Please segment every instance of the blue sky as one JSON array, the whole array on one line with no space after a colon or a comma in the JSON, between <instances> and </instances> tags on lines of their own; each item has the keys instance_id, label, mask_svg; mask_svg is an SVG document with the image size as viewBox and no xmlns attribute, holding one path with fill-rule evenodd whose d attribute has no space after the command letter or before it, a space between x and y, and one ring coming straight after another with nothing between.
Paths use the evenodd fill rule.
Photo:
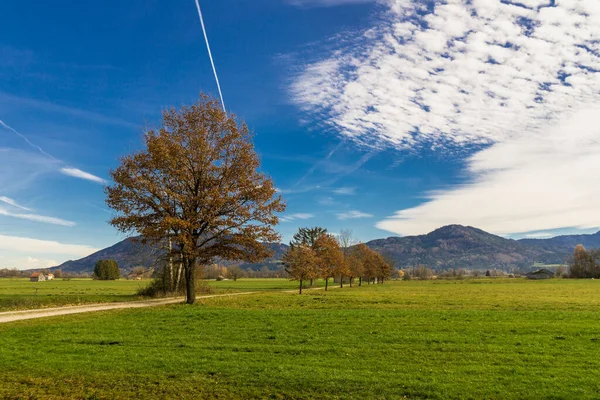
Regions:
<instances>
[{"instance_id":1,"label":"blue sky","mask_svg":"<svg viewBox=\"0 0 600 400\"><path fill-rule=\"evenodd\" d=\"M390 0L224 0L200 1L226 105L253 128L263 165L287 200L288 208L278 228L286 242L299 226L323 225L333 232L350 227L358 240L425 233L448 223L468 224L509 237L544 236L560 233L596 231L599 225L597 201L600 190L593 173L600 167L597 115L600 102L600 8L596 0L524 0L515 4L500 0L446 1ZM5 126L0 126L0 267L32 268L50 266L91 253L124 238L106 223L111 214L105 207L102 183L121 156L140 148L143 129L159 125L161 109L193 103L201 91L218 96L194 2L110 1L101 2L3 2L0 6L0 119Z\"/></svg>"}]
</instances>

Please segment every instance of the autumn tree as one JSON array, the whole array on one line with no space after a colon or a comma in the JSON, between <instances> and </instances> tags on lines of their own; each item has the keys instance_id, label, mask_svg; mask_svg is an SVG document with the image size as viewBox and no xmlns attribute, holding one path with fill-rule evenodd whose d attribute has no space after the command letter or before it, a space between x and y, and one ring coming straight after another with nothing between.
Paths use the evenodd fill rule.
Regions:
<instances>
[{"instance_id":1,"label":"autumn tree","mask_svg":"<svg viewBox=\"0 0 600 400\"><path fill-rule=\"evenodd\" d=\"M325 290L328 290L328 280L337 275L341 275L345 272L344 267L344 257L339 245L339 244L333 235L327 234L321 234L315 241L313 245L314 252L317 259L318 267L320 276L325 279Z\"/></svg>"},{"instance_id":2,"label":"autumn tree","mask_svg":"<svg viewBox=\"0 0 600 400\"><path fill-rule=\"evenodd\" d=\"M366 278L369 285L373 279L377 277L377 253L370 249L363 243L359 243L355 248L355 253L359 260L362 265L362 272L359 278L360 280L359 285L363 284L361 279Z\"/></svg>"},{"instance_id":3,"label":"autumn tree","mask_svg":"<svg viewBox=\"0 0 600 400\"><path fill-rule=\"evenodd\" d=\"M290 247L301 245L308 246L314 250L314 245L317 239L322 235L327 233L327 229L320 227L313 227L311 228L307 227L299 228L298 232L294 235L292 240L290 243ZM313 277L310 280L310 285L313 286Z\"/></svg>"},{"instance_id":4,"label":"autumn tree","mask_svg":"<svg viewBox=\"0 0 600 400\"><path fill-rule=\"evenodd\" d=\"M168 110L163 113L162 127L145 133L145 149L121 158L119 166L110 173L114 183L106 188L107 204L118 213L110 223L123 232L140 234L145 242L161 246L170 238L179 256L184 273L187 303L195 303L194 274L196 265L210 265L216 257L229 260L259 261L269 256L271 251L260 242L272 242L281 239L272 227L278 223L277 213L286 210L282 198L277 195L271 178L259 170L260 161L252 142L252 135L245 124L222 110L219 102L202 94L199 101L191 106Z\"/></svg>"},{"instance_id":5,"label":"autumn tree","mask_svg":"<svg viewBox=\"0 0 600 400\"><path fill-rule=\"evenodd\" d=\"M575 247L574 253L569 263L569 276L572 278L600 278L600 253L592 251L587 251L583 245L580 244Z\"/></svg>"},{"instance_id":6,"label":"autumn tree","mask_svg":"<svg viewBox=\"0 0 600 400\"><path fill-rule=\"evenodd\" d=\"M392 266L391 262L379 253L375 253L376 255L377 275L379 283L382 284L384 283L385 279L389 278L392 274Z\"/></svg>"},{"instance_id":7,"label":"autumn tree","mask_svg":"<svg viewBox=\"0 0 600 400\"><path fill-rule=\"evenodd\" d=\"M361 284L361 278L364 272L363 257L361 253L362 250L357 246L348 251L345 257L345 262L347 266L348 270L347 276L349 277L349 283L351 288L353 281L357 276L359 279L359 287Z\"/></svg>"},{"instance_id":8,"label":"autumn tree","mask_svg":"<svg viewBox=\"0 0 600 400\"><path fill-rule=\"evenodd\" d=\"M299 293L302 294L302 290L303 282L307 280L314 279L318 273L318 260L313 249L305 245L295 245L297 246L290 247L284 256L282 261L284 262L286 272L290 275L291 279L300 281L299 289Z\"/></svg>"},{"instance_id":9,"label":"autumn tree","mask_svg":"<svg viewBox=\"0 0 600 400\"><path fill-rule=\"evenodd\" d=\"M243 271L237 264L227 268L229 278L233 279L235 281L243 275Z\"/></svg>"}]
</instances>

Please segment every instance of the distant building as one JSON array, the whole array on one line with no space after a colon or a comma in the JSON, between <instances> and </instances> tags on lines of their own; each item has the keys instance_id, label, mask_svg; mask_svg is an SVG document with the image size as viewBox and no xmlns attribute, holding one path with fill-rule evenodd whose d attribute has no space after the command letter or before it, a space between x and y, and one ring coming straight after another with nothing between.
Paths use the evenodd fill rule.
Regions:
<instances>
[{"instance_id":1,"label":"distant building","mask_svg":"<svg viewBox=\"0 0 600 400\"><path fill-rule=\"evenodd\" d=\"M547 269L543 268L533 272L528 273L524 276L528 279L549 279L554 277L554 273L551 271Z\"/></svg>"},{"instance_id":2,"label":"distant building","mask_svg":"<svg viewBox=\"0 0 600 400\"><path fill-rule=\"evenodd\" d=\"M54 275L50 273L45 276L46 278L46 280L52 280L54 279Z\"/></svg>"},{"instance_id":3,"label":"distant building","mask_svg":"<svg viewBox=\"0 0 600 400\"><path fill-rule=\"evenodd\" d=\"M46 280L46 276L43 273L39 272L35 272L31 274L30 279L31 282L45 281Z\"/></svg>"}]
</instances>

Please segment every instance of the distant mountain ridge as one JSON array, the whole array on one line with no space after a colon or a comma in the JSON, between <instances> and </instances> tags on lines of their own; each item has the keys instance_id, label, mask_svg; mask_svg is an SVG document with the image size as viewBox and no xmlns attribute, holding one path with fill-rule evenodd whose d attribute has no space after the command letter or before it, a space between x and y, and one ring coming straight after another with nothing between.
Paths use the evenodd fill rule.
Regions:
<instances>
[{"instance_id":1,"label":"distant mountain ridge","mask_svg":"<svg viewBox=\"0 0 600 400\"><path fill-rule=\"evenodd\" d=\"M78 260L71 260L49 269L54 270L59 269L65 272L84 273L88 273L92 272L97 261L104 259L112 259L116 261L121 269L127 271L139 266L147 268L156 268L166 253L165 250L142 243L138 238L128 238L123 241ZM287 249L287 245L279 243L265 243L265 245L273 251L273 257L267 259L259 265L274 265L282 258ZM225 265L231 265L236 263L228 261L215 261ZM249 268L256 264L246 264L242 263L242 267Z\"/></svg>"},{"instance_id":2,"label":"distant mountain ridge","mask_svg":"<svg viewBox=\"0 0 600 400\"><path fill-rule=\"evenodd\" d=\"M587 248L600 248L600 232L586 235L566 235L545 239L507 239L473 227L458 225L448 225L435 230L425 235L398 237L391 237L369 241L365 244L373 249L391 257L399 268L422 264L437 270L457 268L484 269L493 269L530 268L534 263L557 264L565 263L577 244L582 244ZM123 270L129 270L137 266L150 268L156 266L156 261L164 254L164 250L145 245L135 239L129 238L80 260L68 261L54 268L69 272L92 272L96 262L101 259L115 259ZM285 244L279 243L266 243L273 251L273 256L263 262L254 264L242 263L242 268L259 269L265 265L271 269L279 268L282 257L289 247ZM231 265L235 262L222 262L226 265Z\"/></svg>"},{"instance_id":3,"label":"distant mountain ridge","mask_svg":"<svg viewBox=\"0 0 600 400\"><path fill-rule=\"evenodd\" d=\"M366 243L370 248L388 255L401 267L423 264L437 270L459 268L494 269L529 268L535 263L556 264L564 264L573 252L575 246L580 243L589 248L600 248L600 232L589 235L566 235L548 239L523 239L517 240L504 238L473 227L458 225L448 225L424 235L401 237L392 237L370 241Z\"/></svg>"}]
</instances>

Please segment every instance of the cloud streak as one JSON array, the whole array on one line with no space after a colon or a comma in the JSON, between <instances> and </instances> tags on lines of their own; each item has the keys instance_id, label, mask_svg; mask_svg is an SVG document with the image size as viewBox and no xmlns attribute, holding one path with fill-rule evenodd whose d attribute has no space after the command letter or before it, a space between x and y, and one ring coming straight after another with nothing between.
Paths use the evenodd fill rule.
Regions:
<instances>
[{"instance_id":1,"label":"cloud streak","mask_svg":"<svg viewBox=\"0 0 600 400\"><path fill-rule=\"evenodd\" d=\"M94 182L102 184L106 184L105 180L92 174L86 172L76 168L65 167L60 169L60 172L66 175Z\"/></svg>"},{"instance_id":2,"label":"cloud streak","mask_svg":"<svg viewBox=\"0 0 600 400\"><path fill-rule=\"evenodd\" d=\"M0 235L0 250L5 250L25 253L38 254L56 254L67 255L75 257L84 257L100 250L86 245L65 244L58 242L23 237Z\"/></svg>"},{"instance_id":3,"label":"cloud streak","mask_svg":"<svg viewBox=\"0 0 600 400\"><path fill-rule=\"evenodd\" d=\"M340 195L355 195L356 193L356 188L352 187L341 187L336 189L335 190L334 188L333 193Z\"/></svg>"},{"instance_id":4,"label":"cloud streak","mask_svg":"<svg viewBox=\"0 0 600 400\"><path fill-rule=\"evenodd\" d=\"M424 233L447 223L468 223L496 233L506 234L575 226L584 227L600 226L597 201L600 185L589 173L600 168L599 131L593 121L600 108L600 5L596 0L528 0L514 3L497 0L454 0L427 2L416 0L388 0L380 22L328 57L307 66L291 87L292 98L306 113L333 128L338 134L363 146L374 148L388 147L411 152L432 149L449 156L466 156L470 183L455 188L427 194L427 202L417 207L400 211L377 224L379 228L400 234Z\"/></svg>"},{"instance_id":5,"label":"cloud streak","mask_svg":"<svg viewBox=\"0 0 600 400\"><path fill-rule=\"evenodd\" d=\"M305 220L309 219L314 218L314 214L308 213L294 213L296 214L292 214L280 217L279 218L281 222L289 222L297 220Z\"/></svg>"},{"instance_id":6,"label":"cloud streak","mask_svg":"<svg viewBox=\"0 0 600 400\"><path fill-rule=\"evenodd\" d=\"M4 196L0 196L0 201L17 208L28 211L30 211L32 210L28 208L20 205L14 200L8 197Z\"/></svg>"},{"instance_id":7,"label":"cloud streak","mask_svg":"<svg viewBox=\"0 0 600 400\"><path fill-rule=\"evenodd\" d=\"M0 216L4 216L31 221L63 226L72 227L77 224L74 222L65 220L58 218L40 215L35 214L15 213L6 210L0 207Z\"/></svg>"},{"instance_id":8,"label":"cloud streak","mask_svg":"<svg viewBox=\"0 0 600 400\"><path fill-rule=\"evenodd\" d=\"M373 215L368 213L363 212L356 210L351 210L351 211L339 213L337 214L337 218L340 220L355 219L368 218L373 217Z\"/></svg>"}]
</instances>

